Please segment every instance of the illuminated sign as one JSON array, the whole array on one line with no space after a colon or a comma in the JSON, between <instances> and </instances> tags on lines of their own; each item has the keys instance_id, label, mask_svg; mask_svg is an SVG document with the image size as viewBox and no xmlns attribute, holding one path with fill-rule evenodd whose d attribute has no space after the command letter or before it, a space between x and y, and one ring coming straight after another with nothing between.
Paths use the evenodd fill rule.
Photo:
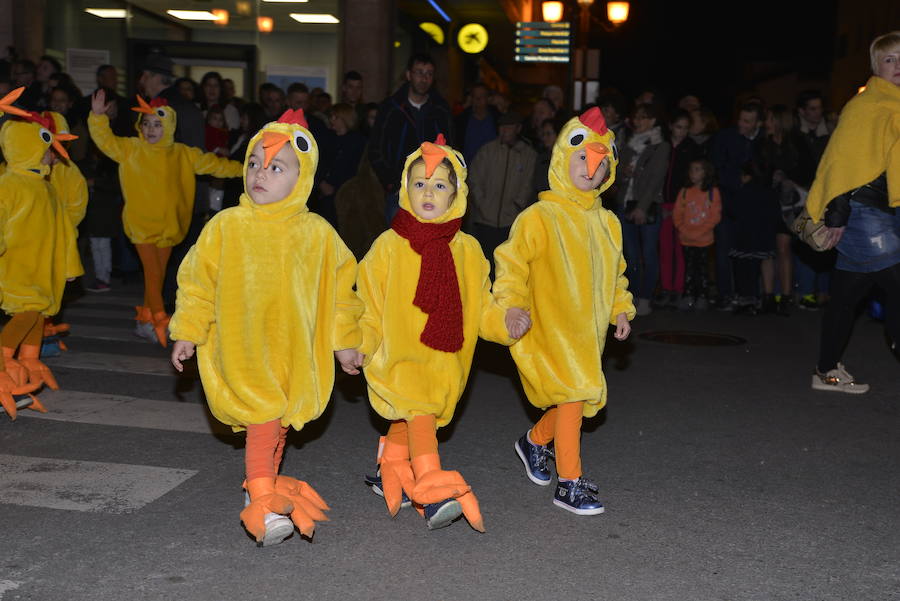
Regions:
<instances>
[{"instance_id":1,"label":"illuminated sign","mask_svg":"<svg viewBox=\"0 0 900 601\"><path fill-rule=\"evenodd\" d=\"M551 62L568 63L570 59L570 49L571 31L569 22L550 23L541 21L542 22L517 22L516 31L516 39L515 58L517 62Z\"/></svg>"}]
</instances>

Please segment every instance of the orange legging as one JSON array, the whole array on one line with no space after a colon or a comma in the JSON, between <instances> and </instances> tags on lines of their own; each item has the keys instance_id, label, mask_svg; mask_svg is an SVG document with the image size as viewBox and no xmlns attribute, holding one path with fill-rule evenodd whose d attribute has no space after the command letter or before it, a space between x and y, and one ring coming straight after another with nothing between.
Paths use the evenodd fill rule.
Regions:
<instances>
[{"instance_id":1,"label":"orange legging","mask_svg":"<svg viewBox=\"0 0 900 601\"><path fill-rule=\"evenodd\" d=\"M436 435L436 417L432 415L415 416L411 421L400 420L392 422L386 437L394 444L405 446L409 445L409 457L413 458L423 455L438 453L438 445Z\"/></svg>"},{"instance_id":2,"label":"orange legging","mask_svg":"<svg viewBox=\"0 0 900 601\"><path fill-rule=\"evenodd\" d=\"M171 253L172 247L158 247L153 244L134 244L137 251L143 267L145 291L144 296L144 305L149 307L152 315L165 311L162 295L162 291L167 264Z\"/></svg>"},{"instance_id":3,"label":"orange legging","mask_svg":"<svg viewBox=\"0 0 900 601\"><path fill-rule=\"evenodd\" d=\"M546 445L555 440L556 465L558 476L564 479L578 479L582 474L582 470L580 454L580 441L583 405L583 401L560 404L548 409L530 432L530 437L532 442L539 445Z\"/></svg>"},{"instance_id":4,"label":"orange legging","mask_svg":"<svg viewBox=\"0 0 900 601\"><path fill-rule=\"evenodd\" d=\"M21 344L28 345L39 345L42 340L44 317L37 311L26 311L26 312L15 314L5 326L0 334L0 341L3 347L15 349Z\"/></svg>"},{"instance_id":5,"label":"orange legging","mask_svg":"<svg viewBox=\"0 0 900 601\"><path fill-rule=\"evenodd\" d=\"M247 435L245 453L246 481L250 481L259 478L275 478L282 458L288 428L280 426L280 418L261 424L252 424L247 426Z\"/></svg>"}]
</instances>

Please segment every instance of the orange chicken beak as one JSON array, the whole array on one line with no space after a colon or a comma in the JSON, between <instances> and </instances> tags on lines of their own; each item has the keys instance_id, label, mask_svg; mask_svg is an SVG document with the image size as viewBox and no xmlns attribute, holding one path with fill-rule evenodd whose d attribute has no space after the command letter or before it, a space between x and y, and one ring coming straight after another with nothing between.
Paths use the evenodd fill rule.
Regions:
<instances>
[{"instance_id":1,"label":"orange chicken beak","mask_svg":"<svg viewBox=\"0 0 900 601\"><path fill-rule=\"evenodd\" d=\"M132 107L131 110L141 113L150 115L154 114L152 107L138 94L137 98L139 105L138 107Z\"/></svg>"},{"instance_id":2,"label":"orange chicken beak","mask_svg":"<svg viewBox=\"0 0 900 601\"><path fill-rule=\"evenodd\" d=\"M587 174L589 178L593 178L596 171L599 166L609 153L609 151L603 144L596 142L586 144Z\"/></svg>"},{"instance_id":3,"label":"orange chicken beak","mask_svg":"<svg viewBox=\"0 0 900 601\"><path fill-rule=\"evenodd\" d=\"M79 137L77 135L69 134L55 134L53 137L52 147L55 149L58 154L67 160L70 158L66 150L60 142L67 141L76 139Z\"/></svg>"},{"instance_id":4,"label":"orange chicken beak","mask_svg":"<svg viewBox=\"0 0 900 601\"><path fill-rule=\"evenodd\" d=\"M422 156L425 162L426 168L425 177L430 178L439 164L441 163L446 156L443 150L438 146L430 142L424 142L421 147L422 149Z\"/></svg>"},{"instance_id":5,"label":"orange chicken beak","mask_svg":"<svg viewBox=\"0 0 900 601\"><path fill-rule=\"evenodd\" d=\"M271 161L280 150L290 139L288 135L283 133L271 131L267 131L263 133L262 142L265 154L263 167L267 168Z\"/></svg>"},{"instance_id":6,"label":"orange chicken beak","mask_svg":"<svg viewBox=\"0 0 900 601\"><path fill-rule=\"evenodd\" d=\"M29 113L26 111L12 105L21 95L25 91L25 86L16 89L10 92L1 99L0 100L0 114L5 113L22 117L28 117Z\"/></svg>"}]
</instances>

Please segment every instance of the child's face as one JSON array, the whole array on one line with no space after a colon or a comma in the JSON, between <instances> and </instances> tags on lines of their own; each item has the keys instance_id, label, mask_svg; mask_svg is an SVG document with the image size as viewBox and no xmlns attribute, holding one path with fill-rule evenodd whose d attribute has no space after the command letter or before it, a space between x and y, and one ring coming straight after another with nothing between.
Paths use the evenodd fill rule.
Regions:
<instances>
[{"instance_id":1,"label":"child's face","mask_svg":"<svg viewBox=\"0 0 900 601\"><path fill-rule=\"evenodd\" d=\"M877 68L876 75L900 87L900 47L895 47L883 53L879 56L876 64Z\"/></svg>"},{"instance_id":2,"label":"child's face","mask_svg":"<svg viewBox=\"0 0 900 601\"><path fill-rule=\"evenodd\" d=\"M705 176L705 172L703 166L698 163L691 163L688 174L690 180L693 185L698 186L702 183Z\"/></svg>"},{"instance_id":3,"label":"child's face","mask_svg":"<svg viewBox=\"0 0 900 601\"><path fill-rule=\"evenodd\" d=\"M672 141L680 141L686 138L690 125L690 121L685 118L683 119L678 119L670 125L670 130Z\"/></svg>"},{"instance_id":4,"label":"child's face","mask_svg":"<svg viewBox=\"0 0 900 601\"><path fill-rule=\"evenodd\" d=\"M225 127L225 123L224 114L217 112L211 112L208 117L208 124L212 127L216 128L221 129Z\"/></svg>"},{"instance_id":5,"label":"child's face","mask_svg":"<svg viewBox=\"0 0 900 601\"><path fill-rule=\"evenodd\" d=\"M267 168L263 167L265 152L261 142L257 142L248 160L246 178L247 191L254 203L262 205L277 202L287 197L295 187L299 173L299 162L289 143L284 145L273 158Z\"/></svg>"},{"instance_id":6,"label":"child's face","mask_svg":"<svg viewBox=\"0 0 900 601\"><path fill-rule=\"evenodd\" d=\"M413 165L410 171L408 187L408 194L412 210L420 218L426 220L432 220L446 213L455 198L456 189L449 179L450 171L446 165L438 165L431 178L425 178L426 166L423 161Z\"/></svg>"},{"instance_id":7,"label":"child's face","mask_svg":"<svg viewBox=\"0 0 900 601\"><path fill-rule=\"evenodd\" d=\"M577 189L583 191L589 191L599 187L606 177L609 169L609 159L605 158L597 168L592 178L588 176L588 171L586 155L586 150L582 149L572 153L569 163L569 174L570 180Z\"/></svg>"},{"instance_id":8,"label":"child's face","mask_svg":"<svg viewBox=\"0 0 900 601\"><path fill-rule=\"evenodd\" d=\"M144 138L148 143L153 144L157 143L163 136L163 126L162 121L157 115L142 115L141 124L141 130Z\"/></svg>"}]
</instances>

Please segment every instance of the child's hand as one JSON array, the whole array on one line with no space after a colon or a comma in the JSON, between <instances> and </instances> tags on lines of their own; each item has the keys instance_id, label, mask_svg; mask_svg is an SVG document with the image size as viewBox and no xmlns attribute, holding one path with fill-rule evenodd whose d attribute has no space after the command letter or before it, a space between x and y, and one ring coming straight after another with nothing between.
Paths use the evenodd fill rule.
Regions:
<instances>
[{"instance_id":1,"label":"child's hand","mask_svg":"<svg viewBox=\"0 0 900 601\"><path fill-rule=\"evenodd\" d=\"M628 338L631 332L631 326L626 315L623 311L616 316L616 329L614 336L617 340L622 341Z\"/></svg>"},{"instance_id":2,"label":"child's hand","mask_svg":"<svg viewBox=\"0 0 900 601\"><path fill-rule=\"evenodd\" d=\"M171 356L171 362L178 372L183 372L183 366L182 362L193 357L195 350L195 344L189 341L177 340L174 344Z\"/></svg>"},{"instance_id":3,"label":"child's hand","mask_svg":"<svg viewBox=\"0 0 900 601\"><path fill-rule=\"evenodd\" d=\"M98 115L105 114L109 107L113 103L106 103L105 92L103 89L98 89L93 96L91 104L93 113Z\"/></svg>"},{"instance_id":4,"label":"child's hand","mask_svg":"<svg viewBox=\"0 0 900 601\"><path fill-rule=\"evenodd\" d=\"M356 375L360 373L359 368L363 365L364 355L360 353L355 349L343 349L334 352L336 358L340 364L343 371L348 374L352 375Z\"/></svg>"},{"instance_id":5,"label":"child's hand","mask_svg":"<svg viewBox=\"0 0 900 601\"><path fill-rule=\"evenodd\" d=\"M507 310L505 317L505 323L509 334L511 338L518 339L522 337L530 328L532 324L529 312L519 308L514 307Z\"/></svg>"}]
</instances>

